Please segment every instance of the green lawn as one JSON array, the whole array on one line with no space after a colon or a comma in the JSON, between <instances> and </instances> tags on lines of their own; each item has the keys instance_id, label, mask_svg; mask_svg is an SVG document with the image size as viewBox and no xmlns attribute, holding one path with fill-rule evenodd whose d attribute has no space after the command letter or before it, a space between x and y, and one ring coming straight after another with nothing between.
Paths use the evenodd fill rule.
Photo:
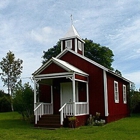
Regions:
<instances>
[{"instance_id":1,"label":"green lawn","mask_svg":"<svg viewBox=\"0 0 140 140\"><path fill-rule=\"evenodd\" d=\"M86 126L74 129L66 128L62 128L54 130L41 129L37 129L32 126L34 125L31 125L21 120L21 116L17 113L15 112L11 112L13 113L0 113L0 140L139 140L140 138L140 114L138 115L134 115L131 117L126 118L103 126Z\"/></svg>"}]
</instances>

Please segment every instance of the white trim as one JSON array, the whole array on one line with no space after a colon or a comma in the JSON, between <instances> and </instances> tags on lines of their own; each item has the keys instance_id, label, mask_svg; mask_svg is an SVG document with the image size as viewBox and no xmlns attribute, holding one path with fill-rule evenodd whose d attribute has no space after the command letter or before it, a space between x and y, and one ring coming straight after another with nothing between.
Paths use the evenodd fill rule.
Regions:
<instances>
[{"instance_id":1,"label":"white trim","mask_svg":"<svg viewBox=\"0 0 140 140\"><path fill-rule=\"evenodd\" d=\"M79 39L78 42L78 50L82 51L82 43Z\"/></svg>"},{"instance_id":2,"label":"white trim","mask_svg":"<svg viewBox=\"0 0 140 140\"><path fill-rule=\"evenodd\" d=\"M88 82L86 82L86 89L87 101L87 112L89 115L89 91Z\"/></svg>"},{"instance_id":3,"label":"white trim","mask_svg":"<svg viewBox=\"0 0 140 140\"><path fill-rule=\"evenodd\" d=\"M34 110L36 107L36 81L34 79Z\"/></svg>"},{"instance_id":4,"label":"white trim","mask_svg":"<svg viewBox=\"0 0 140 140\"><path fill-rule=\"evenodd\" d=\"M88 82L83 80L77 79L75 77L75 81L83 82L87 83Z\"/></svg>"},{"instance_id":5,"label":"white trim","mask_svg":"<svg viewBox=\"0 0 140 140\"><path fill-rule=\"evenodd\" d=\"M75 99L76 99L75 96L75 73L73 73L72 82L73 95L73 104L74 102L73 107L73 114L75 117L76 112Z\"/></svg>"},{"instance_id":6,"label":"white trim","mask_svg":"<svg viewBox=\"0 0 140 140\"><path fill-rule=\"evenodd\" d=\"M80 54L79 54L72 50L66 49L57 56L55 57L57 58L61 58L64 54L68 52L68 51L74 54L87 61L92 64L93 64L98 67L107 71L109 70L103 66L100 64L99 64L96 62Z\"/></svg>"},{"instance_id":7,"label":"white trim","mask_svg":"<svg viewBox=\"0 0 140 140\"><path fill-rule=\"evenodd\" d=\"M119 86L117 81L114 81L114 97L115 103L119 103Z\"/></svg>"},{"instance_id":8,"label":"white trim","mask_svg":"<svg viewBox=\"0 0 140 140\"><path fill-rule=\"evenodd\" d=\"M61 41L61 53L63 50L63 41Z\"/></svg>"},{"instance_id":9,"label":"white trim","mask_svg":"<svg viewBox=\"0 0 140 140\"><path fill-rule=\"evenodd\" d=\"M122 79L127 82L129 83L133 83L132 82L123 77L116 74L112 71L98 63L88 58L83 55L81 55L77 53L72 50L65 49L64 51L59 54L58 53L58 57L57 55L56 58L60 58L69 51L70 52L81 58L94 65L112 74L113 75L114 75L120 78L121 79Z\"/></svg>"},{"instance_id":10,"label":"white trim","mask_svg":"<svg viewBox=\"0 0 140 140\"><path fill-rule=\"evenodd\" d=\"M38 78L47 77L52 77L63 76L67 76L71 75L69 76L73 75L73 72L63 72L61 73L56 73L46 74L42 74L34 76L34 78Z\"/></svg>"},{"instance_id":11,"label":"white trim","mask_svg":"<svg viewBox=\"0 0 140 140\"><path fill-rule=\"evenodd\" d=\"M72 39L68 39L70 40L65 40L65 48L72 49Z\"/></svg>"},{"instance_id":12,"label":"white trim","mask_svg":"<svg viewBox=\"0 0 140 140\"><path fill-rule=\"evenodd\" d=\"M75 38L75 51L77 54L77 38Z\"/></svg>"},{"instance_id":13,"label":"white trim","mask_svg":"<svg viewBox=\"0 0 140 140\"><path fill-rule=\"evenodd\" d=\"M108 110L108 96L107 83L107 77L106 72L107 71L103 70L103 74L104 86L104 102L105 112L105 116L108 116L109 115Z\"/></svg>"}]
</instances>

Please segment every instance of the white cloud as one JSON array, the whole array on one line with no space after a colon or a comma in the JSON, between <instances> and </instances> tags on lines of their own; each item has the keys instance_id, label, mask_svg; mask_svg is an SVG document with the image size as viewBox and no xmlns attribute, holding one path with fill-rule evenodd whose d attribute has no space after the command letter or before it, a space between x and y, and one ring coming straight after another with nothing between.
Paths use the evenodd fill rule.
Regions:
<instances>
[{"instance_id":1,"label":"white cloud","mask_svg":"<svg viewBox=\"0 0 140 140\"><path fill-rule=\"evenodd\" d=\"M7 7L10 2L10 0L1 0L0 3L0 9L3 9Z\"/></svg>"},{"instance_id":2,"label":"white cloud","mask_svg":"<svg viewBox=\"0 0 140 140\"><path fill-rule=\"evenodd\" d=\"M115 61L114 65L116 69L118 69L123 72L123 75L128 74L127 76L134 74L134 76L138 75L139 77L139 72L134 72L135 70L140 71L139 59L140 49L139 50L140 42L140 19L140 8L139 10L140 1L129 0L120 0L114 1L110 0L106 1L102 0L88 0L90 1L80 0L71 1L67 0L57 1L48 0L30 1L20 0L12 2L11 0L1 0L0 4L0 59L5 56L10 49L15 54L16 58L21 58L25 62L23 63L24 67L22 76L25 77L31 76L31 73L35 71L41 64L41 57L43 54L42 52L55 45L58 40L65 34L70 25L70 15L73 14L73 22L77 30L82 38L86 38L91 39L95 42L109 47L114 52L115 56ZM135 83L140 82L132 76L130 79L134 80Z\"/></svg>"},{"instance_id":3,"label":"white cloud","mask_svg":"<svg viewBox=\"0 0 140 140\"><path fill-rule=\"evenodd\" d=\"M140 75L140 71L134 71L136 72L132 72L124 74L123 76L127 78L131 81L134 82L135 85L138 90L140 87L140 77L139 79Z\"/></svg>"}]
</instances>

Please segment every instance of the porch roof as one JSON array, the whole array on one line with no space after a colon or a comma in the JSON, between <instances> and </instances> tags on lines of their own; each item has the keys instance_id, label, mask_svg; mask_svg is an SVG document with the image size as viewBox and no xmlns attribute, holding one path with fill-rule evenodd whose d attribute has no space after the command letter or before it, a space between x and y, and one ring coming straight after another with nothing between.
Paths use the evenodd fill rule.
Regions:
<instances>
[{"instance_id":1,"label":"porch roof","mask_svg":"<svg viewBox=\"0 0 140 140\"><path fill-rule=\"evenodd\" d=\"M43 71L46 67L47 69L47 65L48 66L52 63L54 63L64 69L69 72L74 72L81 75L86 76L90 75L81 70L72 65L65 61L61 60L57 58L52 57L52 59L50 59L47 63L42 66L36 71L32 74L35 76L35 75L39 75L41 71Z\"/></svg>"}]
</instances>

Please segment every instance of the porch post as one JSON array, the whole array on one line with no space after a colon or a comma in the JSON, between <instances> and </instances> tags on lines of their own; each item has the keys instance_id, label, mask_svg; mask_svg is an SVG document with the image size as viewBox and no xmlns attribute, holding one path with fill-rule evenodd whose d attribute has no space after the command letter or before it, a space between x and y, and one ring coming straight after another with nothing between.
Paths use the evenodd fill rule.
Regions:
<instances>
[{"instance_id":1,"label":"porch post","mask_svg":"<svg viewBox=\"0 0 140 140\"><path fill-rule=\"evenodd\" d=\"M52 110L51 108L52 112L51 112L53 115L53 86L51 86L51 98Z\"/></svg>"},{"instance_id":2,"label":"porch post","mask_svg":"<svg viewBox=\"0 0 140 140\"><path fill-rule=\"evenodd\" d=\"M76 111L75 100L75 72L73 75L72 82L73 94L73 115L75 116L76 115Z\"/></svg>"},{"instance_id":3,"label":"porch post","mask_svg":"<svg viewBox=\"0 0 140 140\"><path fill-rule=\"evenodd\" d=\"M89 93L88 80L86 83L86 90L87 102L87 112L89 115Z\"/></svg>"},{"instance_id":4,"label":"porch post","mask_svg":"<svg viewBox=\"0 0 140 140\"><path fill-rule=\"evenodd\" d=\"M34 78L34 110L36 107L36 80Z\"/></svg>"}]
</instances>

